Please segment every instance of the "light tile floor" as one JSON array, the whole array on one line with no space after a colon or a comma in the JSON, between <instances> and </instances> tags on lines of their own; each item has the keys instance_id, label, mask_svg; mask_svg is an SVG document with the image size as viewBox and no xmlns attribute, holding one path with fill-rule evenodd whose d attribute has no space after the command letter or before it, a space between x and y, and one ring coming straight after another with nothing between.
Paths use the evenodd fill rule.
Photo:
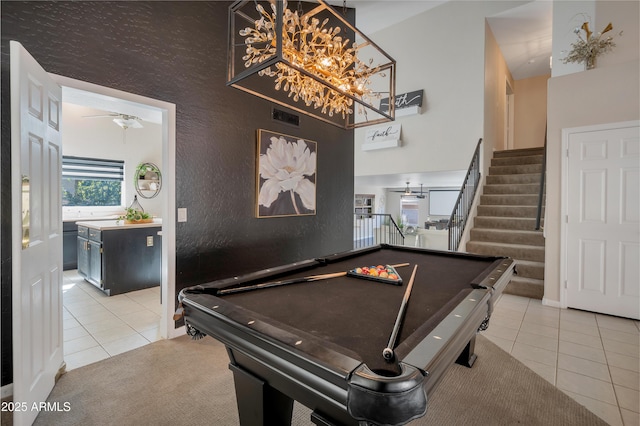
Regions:
<instances>
[{"instance_id":1,"label":"light tile floor","mask_svg":"<svg viewBox=\"0 0 640 426\"><path fill-rule=\"evenodd\" d=\"M74 270L64 271L63 296L64 356L68 371L145 345L159 339L159 325L161 318L160 286L108 297L93 285L87 282Z\"/></svg>"},{"instance_id":2,"label":"light tile floor","mask_svg":"<svg viewBox=\"0 0 640 426\"><path fill-rule=\"evenodd\" d=\"M616 317L569 309L562 309L545 306L538 300L503 294L496 305L488 329L481 333L565 393L613 426L640 426L640 322Z\"/></svg>"}]
</instances>

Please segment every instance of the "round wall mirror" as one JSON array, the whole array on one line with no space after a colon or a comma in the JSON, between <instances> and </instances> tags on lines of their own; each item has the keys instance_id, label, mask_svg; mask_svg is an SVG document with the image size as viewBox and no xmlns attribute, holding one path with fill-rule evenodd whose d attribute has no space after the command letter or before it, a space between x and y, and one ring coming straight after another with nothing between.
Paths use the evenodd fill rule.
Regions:
<instances>
[{"instance_id":1,"label":"round wall mirror","mask_svg":"<svg viewBox=\"0 0 640 426\"><path fill-rule=\"evenodd\" d=\"M156 197L160 191L162 184L162 180L160 170L155 164L146 162L148 163L142 163L137 166L134 176L134 185L137 192L142 198L148 199Z\"/></svg>"}]
</instances>

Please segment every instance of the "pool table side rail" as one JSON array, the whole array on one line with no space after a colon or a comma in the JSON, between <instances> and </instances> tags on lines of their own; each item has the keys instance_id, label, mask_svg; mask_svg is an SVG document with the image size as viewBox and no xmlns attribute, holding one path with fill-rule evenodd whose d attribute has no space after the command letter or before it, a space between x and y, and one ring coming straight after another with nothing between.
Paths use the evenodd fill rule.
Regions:
<instances>
[{"instance_id":1,"label":"pool table side rail","mask_svg":"<svg viewBox=\"0 0 640 426\"><path fill-rule=\"evenodd\" d=\"M300 336L285 336L282 330L258 320L250 326L244 326L237 322L238 312L234 312L233 318L215 311L199 302L205 301L208 306L210 301L220 302L223 312L225 301L215 296L194 294L183 298L186 323L216 339L226 346L230 357L230 363L241 369L249 368L252 373L257 370L268 373L267 383L313 410L331 414L333 418L338 418L340 411L347 413L348 385L351 374L361 366L362 362L327 348L318 348L313 336L305 340L305 346L313 345L312 350L317 354L319 350L333 362L325 363L308 354L303 355L296 349L295 342ZM284 342L277 341L273 335L284 338ZM243 360L237 364L236 359Z\"/></svg>"},{"instance_id":2,"label":"pool table side rail","mask_svg":"<svg viewBox=\"0 0 640 426\"><path fill-rule=\"evenodd\" d=\"M509 258L504 258L495 261L485 272L484 278L474 285L474 290L443 320L430 332L424 340L413 348L403 360L403 362L424 369L428 374L425 384L427 395L431 395L449 365L464 349L479 331L487 328L494 304L512 277L516 262ZM430 360L427 365L420 365L425 359ZM442 336L454 336L449 339L443 339Z\"/></svg>"}]
</instances>

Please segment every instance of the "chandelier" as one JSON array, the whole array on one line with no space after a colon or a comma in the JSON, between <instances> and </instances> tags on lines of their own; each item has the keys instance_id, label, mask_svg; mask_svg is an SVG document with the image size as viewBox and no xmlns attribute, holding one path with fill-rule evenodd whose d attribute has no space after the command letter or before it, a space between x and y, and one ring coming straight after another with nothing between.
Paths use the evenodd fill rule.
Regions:
<instances>
[{"instance_id":1,"label":"chandelier","mask_svg":"<svg viewBox=\"0 0 640 426\"><path fill-rule=\"evenodd\" d=\"M395 61L347 21L346 16L340 14L323 0L315 2L298 2L296 10L292 11L285 0L258 1L243 0L235 2L230 8L229 19L229 55L227 84L252 94L337 126L345 128L355 128L394 120L394 110L381 110L380 99L392 99L395 91Z\"/></svg>"}]
</instances>

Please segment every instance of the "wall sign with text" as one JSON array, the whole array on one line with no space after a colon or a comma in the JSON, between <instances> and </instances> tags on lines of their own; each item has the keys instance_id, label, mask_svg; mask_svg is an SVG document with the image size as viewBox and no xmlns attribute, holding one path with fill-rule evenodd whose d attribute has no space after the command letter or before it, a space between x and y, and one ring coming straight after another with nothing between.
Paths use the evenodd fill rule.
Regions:
<instances>
[{"instance_id":1,"label":"wall sign with text","mask_svg":"<svg viewBox=\"0 0 640 426\"><path fill-rule=\"evenodd\" d=\"M364 151L388 148L392 148L400 146L401 124L394 124L392 125L387 125L367 130L364 143L362 145L362 150Z\"/></svg>"},{"instance_id":2,"label":"wall sign with text","mask_svg":"<svg viewBox=\"0 0 640 426\"><path fill-rule=\"evenodd\" d=\"M424 89L414 91L401 94L394 97L395 111L396 116L403 116L416 114L420 114L424 95ZM380 104L380 110L387 113L389 109L389 98L382 98Z\"/></svg>"}]
</instances>

